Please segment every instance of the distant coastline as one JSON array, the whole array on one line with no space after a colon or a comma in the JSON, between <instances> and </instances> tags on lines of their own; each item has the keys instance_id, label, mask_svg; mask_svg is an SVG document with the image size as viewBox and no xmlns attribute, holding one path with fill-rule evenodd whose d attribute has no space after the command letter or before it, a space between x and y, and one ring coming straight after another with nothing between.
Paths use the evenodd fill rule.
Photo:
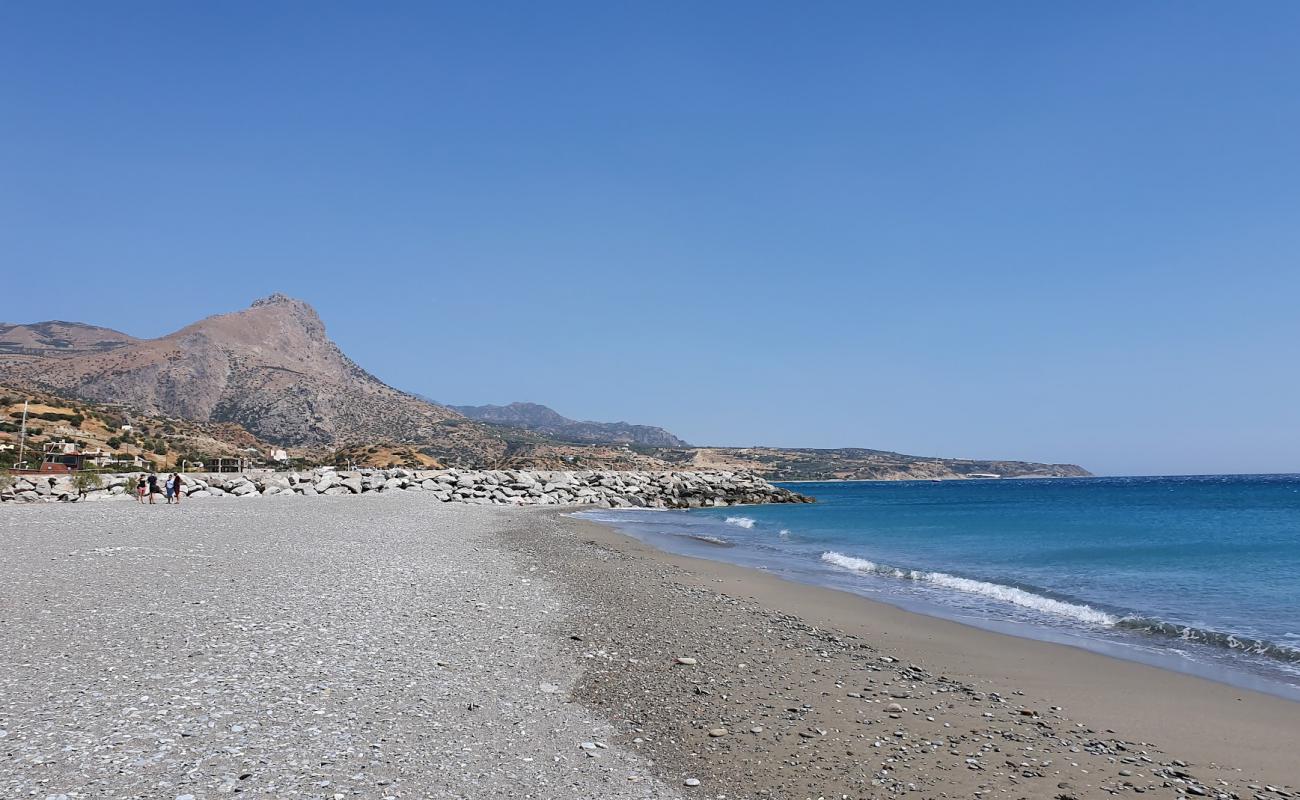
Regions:
<instances>
[{"instance_id":1,"label":"distant coastline","mask_svg":"<svg viewBox=\"0 0 1300 800\"><path fill-rule=\"evenodd\" d=\"M801 479L795 480L773 479L773 483L792 484L840 483L887 483L910 482L957 482L980 481L1023 480L1040 479L1044 480L1081 479L1104 477L1090 474L1088 475L1018 475L1000 476L995 478L958 475L940 478L873 478L851 479L838 478L816 479Z\"/></svg>"}]
</instances>

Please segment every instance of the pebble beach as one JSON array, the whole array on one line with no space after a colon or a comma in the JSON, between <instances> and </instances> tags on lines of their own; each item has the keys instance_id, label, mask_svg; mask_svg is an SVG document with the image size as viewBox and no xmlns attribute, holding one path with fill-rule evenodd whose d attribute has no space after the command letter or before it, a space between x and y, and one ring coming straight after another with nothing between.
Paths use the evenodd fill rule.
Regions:
<instances>
[{"instance_id":1,"label":"pebble beach","mask_svg":"<svg viewBox=\"0 0 1300 800\"><path fill-rule=\"evenodd\" d=\"M504 517L482 507L442 504L432 498L375 495L228 505L214 499L173 507L110 503L24 507L0 515L6 556L0 564L4 596L0 630L0 798L208 798L233 795L282 798L675 797L652 776L648 758L613 744L618 734L601 715L568 698L584 667L555 633L566 608L561 592L504 551L496 537Z\"/></svg>"},{"instance_id":2,"label":"pebble beach","mask_svg":"<svg viewBox=\"0 0 1300 800\"><path fill-rule=\"evenodd\" d=\"M1288 798L1300 795L1294 743L1300 740L1300 704L1049 643L1017 639L913 614L829 589L789 584L757 571L666 554L555 509L443 503L426 492L394 492L355 497L273 498L254 504L202 499L172 508L109 503L8 506L0 514L0 586L0 798L205 798L229 795L318 798L584 797L837 798L895 797L1084 798L1137 794L1159 797Z\"/></svg>"}]
</instances>

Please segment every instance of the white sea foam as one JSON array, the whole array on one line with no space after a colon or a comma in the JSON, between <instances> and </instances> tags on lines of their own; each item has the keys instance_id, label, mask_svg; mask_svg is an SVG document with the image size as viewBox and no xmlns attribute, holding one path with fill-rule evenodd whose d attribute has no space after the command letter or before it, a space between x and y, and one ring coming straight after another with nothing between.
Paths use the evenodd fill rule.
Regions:
<instances>
[{"instance_id":1,"label":"white sea foam","mask_svg":"<svg viewBox=\"0 0 1300 800\"><path fill-rule=\"evenodd\" d=\"M1088 606L1057 600L1014 587L955 576L940 572L905 570L884 566L871 561L831 551L822 554L822 560L836 566L858 572L902 579L985 597L1047 614L1069 618L1089 624L1110 627L1120 621L1115 616Z\"/></svg>"},{"instance_id":2,"label":"white sea foam","mask_svg":"<svg viewBox=\"0 0 1300 800\"><path fill-rule=\"evenodd\" d=\"M723 538L719 537L701 534L679 534L685 537L694 540L721 547L733 547L733 543Z\"/></svg>"},{"instance_id":3,"label":"white sea foam","mask_svg":"<svg viewBox=\"0 0 1300 800\"><path fill-rule=\"evenodd\" d=\"M826 562L852 571L876 573L880 567L874 562L865 559L844 555L838 552L830 551L822 554L821 559Z\"/></svg>"},{"instance_id":4,"label":"white sea foam","mask_svg":"<svg viewBox=\"0 0 1300 800\"><path fill-rule=\"evenodd\" d=\"M937 572L924 573L924 580L933 584L969 593L985 596L1037 611L1075 619L1092 625L1113 626L1119 621L1115 616L1086 605L1071 603L1046 597L1014 587L963 578Z\"/></svg>"},{"instance_id":5,"label":"white sea foam","mask_svg":"<svg viewBox=\"0 0 1300 800\"><path fill-rule=\"evenodd\" d=\"M781 529L778 534L779 537L783 539L789 539L791 532L787 529Z\"/></svg>"},{"instance_id":6,"label":"white sea foam","mask_svg":"<svg viewBox=\"0 0 1300 800\"><path fill-rule=\"evenodd\" d=\"M747 517L727 517L725 521L728 524L747 529L753 528L755 524L755 520Z\"/></svg>"}]
</instances>

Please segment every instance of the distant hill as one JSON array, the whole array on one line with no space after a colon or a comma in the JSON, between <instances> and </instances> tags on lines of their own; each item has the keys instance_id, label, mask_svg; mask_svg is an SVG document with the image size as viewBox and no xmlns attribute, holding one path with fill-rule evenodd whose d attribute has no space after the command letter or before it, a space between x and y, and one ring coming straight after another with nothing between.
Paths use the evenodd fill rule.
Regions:
<instances>
[{"instance_id":1,"label":"distant hill","mask_svg":"<svg viewBox=\"0 0 1300 800\"><path fill-rule=\"evenodd\" d=\"M746 448L696 448L677 452L662 450L653 453L658 458L690 464L697 468L751 470L771 480L945 480L978 477L1022 478L1043 477L1087 477L1092 474L1078 465L1001 460L958 459L918 456L860 448L827 449L750 447Z\"/></svg>"},{"instance_id":2,"label":"distant hill","mask_svg":"<svg viewBox=\"0 0 1300 800\"><path fill-rule=\"evenodd\" d=\"M67 322L58 320L24 325L0 324L0 354L28 354L33 355L101 352L124 346L136 341L133 337L114 330L75 322Z\"/></svg>"},{"instance_id":3,"label":"distant hill","mask_svg":"<svg viewBox=\"0 0 1300 800\"><path fill-rule=\"evenodd\" d=\"M563 416L549 407L535 403L515 402L507 405L449 406L472 420L528 430L564 441L584 443L627 444L658 447L688 447L687 443L660 427L614 422L577 421Z\"/></svg>"}]
</instances>

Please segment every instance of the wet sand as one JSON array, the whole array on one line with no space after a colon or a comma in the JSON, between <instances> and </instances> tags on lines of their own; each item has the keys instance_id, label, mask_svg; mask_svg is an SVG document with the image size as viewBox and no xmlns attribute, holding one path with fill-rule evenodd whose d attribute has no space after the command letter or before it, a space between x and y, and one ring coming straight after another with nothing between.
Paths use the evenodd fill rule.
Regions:
<instances>
[{"instance_id":1,"label":"wet sand","mask_svg":"<svg viewBox=\"0 0 1300 800\"><path fill-rule=\"evenodd\" d=\"M1288 797L1300 786L1300 703L1065 646L995 633L902 610L852 594L789 582L761 571L661 552L603 526L546 512L512 533L512 547L538 561L571 596L571 647L591 661L574 697L611 715L625 743L650 755L669 780L697 776L713 795L784 797L1101 797L1128 792L1158 796ZM695 665L676 664L677 657L695 658Z\"/></svg>"}]
</instances>

